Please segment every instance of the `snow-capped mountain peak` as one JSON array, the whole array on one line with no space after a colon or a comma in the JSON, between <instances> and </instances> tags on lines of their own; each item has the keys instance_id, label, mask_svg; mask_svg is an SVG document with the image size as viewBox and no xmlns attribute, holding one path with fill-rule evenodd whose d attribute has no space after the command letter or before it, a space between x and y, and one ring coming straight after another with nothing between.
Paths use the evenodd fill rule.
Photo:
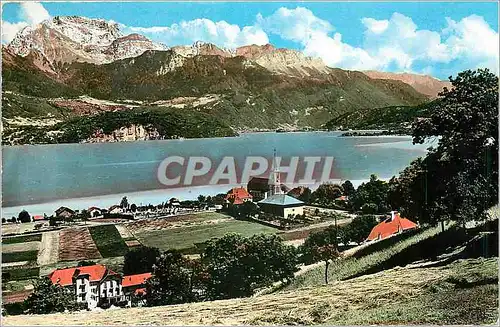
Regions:
<instances>
[{"instance_id":1,"label":"snow-capped mountain peak","mask_svg":"<svg viewBox=\"0 0 500 327\"><path fill-rule=\"evenodd\" d=\"M75 16L57 16L32 27L27 27L20 31L8 46L10 51L21 56L25 56L32 52L40 52L51 62L71 62L76 61L100 64L111 62L115 60L137 56L148 50L169 50L164 44L155 43L143 36L135 34L125 35L121 30L119 24L111 21Z\"/></svg>"}]
</instances>

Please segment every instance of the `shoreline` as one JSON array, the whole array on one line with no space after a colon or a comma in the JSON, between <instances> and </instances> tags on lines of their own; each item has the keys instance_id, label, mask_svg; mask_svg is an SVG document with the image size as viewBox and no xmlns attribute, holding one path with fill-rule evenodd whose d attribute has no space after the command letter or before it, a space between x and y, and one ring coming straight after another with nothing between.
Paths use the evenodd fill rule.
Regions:
<instances>
[{"instance_id":1,"label":"shoreline","mask_svg":"<svg viewBox=\"0 0 500 327\"><path fill-rule=\"evenodd\" d=\"M31 215L43 215L44 213L50 216L58 208L62 206L66 206L74 210L80 210L87 209L92 206L106 208L119 203L122 197L126 196L129 203L141 204L145 205L148 204L157 205L168 200L173 197L177 198L181 201L188 200L195 200L199 195L214 196L219 193L226 193L230 188L242 186L239 184L221 184L219 185L213 185L195 186L187 188L155 189L143 191L117 193L84 197L61 199L56 199L45 202L24 204L2 207L1 209L2 217L7 218L18 215L20 211L24 210L28 211ZM369 181L369 179L352 179L351 181L355 187L359 186L361 183ZM313 190L320 186L315 184L307 186ZM379 178L382 180L388 180L391 178Z\"/></svg>"}]
</instances>

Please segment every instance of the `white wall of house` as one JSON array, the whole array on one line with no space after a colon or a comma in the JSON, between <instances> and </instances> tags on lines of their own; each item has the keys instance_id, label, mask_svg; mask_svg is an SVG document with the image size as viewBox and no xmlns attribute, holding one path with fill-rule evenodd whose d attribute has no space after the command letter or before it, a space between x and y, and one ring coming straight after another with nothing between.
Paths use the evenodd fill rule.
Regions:
<instances>
[{"instance_id":1,"label":"white wall of house","mask_svg":"<svg viewBox=\"0 0 500 327\"><path fill-rule=\"evenodd\" d=\"M303 215L304 211L304 207L302 206L298 206L300 207L294 207L284 208L284 216L285 218L290 216L292 215L296 216L294 215L300 214L298 215Z\"/></svg>"}]
</instances>

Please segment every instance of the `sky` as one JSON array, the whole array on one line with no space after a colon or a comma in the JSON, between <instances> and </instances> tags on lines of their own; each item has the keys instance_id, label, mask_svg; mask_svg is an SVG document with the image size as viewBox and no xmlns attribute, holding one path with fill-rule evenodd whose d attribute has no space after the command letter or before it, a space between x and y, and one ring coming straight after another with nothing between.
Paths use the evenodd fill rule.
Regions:
<instances>
[{"instance_id":1,"label":"sky","mask_svg":"<svg viewBox=\"0 0 500 327\"><path fill-rule=\"evenodd\" d=\"M494 2L279 2L62 2L32 2L16 3L2 3L2 42L7 43L25 26L32 26L58 15L74 15L110 20L119 24L124 34L139 33L168 46L192 44L196 41L210 42L222 47L231 48L251 44L261 45L270 43L277 47L284 47L301 51L306 55L321 58L328 66L356 70L372 70L426 74L445 79L465 69L488 68L498 74L499 48L498 21L498 3Z\"/></svg>"}]
</instances>

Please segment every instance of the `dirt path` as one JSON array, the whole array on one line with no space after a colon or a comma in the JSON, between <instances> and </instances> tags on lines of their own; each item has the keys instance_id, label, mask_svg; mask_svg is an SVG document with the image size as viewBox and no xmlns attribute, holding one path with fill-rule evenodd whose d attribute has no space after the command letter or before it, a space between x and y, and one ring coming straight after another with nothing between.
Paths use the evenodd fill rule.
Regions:
<instances>
[{"instance_id":1,"label":"dirt path","mask_svg":"<svg viewBox=\"0 0 500 327\"><path fill-rule=\"evenodd\" d=\"M119 233L123 239L132 238L134 238L134 236L128 229L124 224L116 224L115 226Z\"/></svg>"},{"instance_id":2,"label":"dirt path","mask_svg":"<svg viewBox=\"0 0 500 327\"><path fill-rule=\"evenodd\" d=\"M54 231L52 232L48 232L42 233L42 238L38 250L38 256L37 261L38 265L45 265L52 264L58 262L59 258L59 231Z\"/></svg>"}]
</instances>

